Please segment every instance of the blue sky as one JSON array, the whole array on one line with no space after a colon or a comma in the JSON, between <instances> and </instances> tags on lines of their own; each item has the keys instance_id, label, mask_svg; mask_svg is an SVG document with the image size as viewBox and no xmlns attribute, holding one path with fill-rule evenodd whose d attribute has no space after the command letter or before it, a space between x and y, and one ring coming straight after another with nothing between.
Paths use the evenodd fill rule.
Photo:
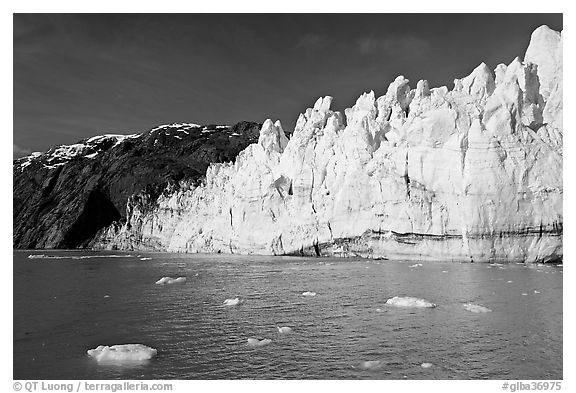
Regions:
<instances>
[{"instance_id":1,"label":"blue sky","mask_svg":"<svg viewBox=\"0 0 576 393\"><path fill-rule=\"evenodd\" d=\"M41 151L58 144L70 144L83 138L102 133L140 133L163 123L188 122L204 124L233 124L242 120L262 122L267 118L280 119L287 131L291 131L298 116L321 95L334 96L333 109L342 110L353 105L360 93L373 90L380 96L396 76L402 74L415 86L418 79L428 79L432 87L444 85L453 88L453 79L465 76L484 60L492 70L499 62L509 63L516 56L523 56L533 30L544 23L557 30L562 30L562 14L202 14L14 14L14 154L21 155L33 151Z\"/></svg>"}]
</instances>

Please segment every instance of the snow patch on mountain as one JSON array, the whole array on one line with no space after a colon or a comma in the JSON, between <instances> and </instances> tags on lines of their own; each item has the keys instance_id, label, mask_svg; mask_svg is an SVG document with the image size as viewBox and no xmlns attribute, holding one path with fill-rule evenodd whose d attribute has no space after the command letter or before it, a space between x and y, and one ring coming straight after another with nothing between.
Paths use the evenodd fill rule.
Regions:
<instances>
[{"instance_id":1,"label":"snow patch on mountain","mask_svg":"<svg viewBox=\"0 0 576 393\"><path fill-rule=\"evenodd\" d=\"M183 129L185 130L193 128L201 128L202 126L198 124L192 123L172 123L170 124L165 124L157 126L156 127L151 129L150 132L154 132L154 131L173 128L176 129Z\"/></svg>"},{"instance_id":2,"label":"snow patch on mountain","mask_svg":"<svg viewBox=\"0 0 576 393\"><path fill-rule=\"evenodd\" d=\"M30 155L14 161L14 168L22 171L32 164L37 162L45 168L50 169L54 169L64 165L71 160L80 157L86 157L92 159L96 158L101 152L117 146L127 139L138 138L140 134L123 135L115 134L105 134L91 137L71 145L61 145L51 149L43 153L35 152Z\"/></svg>"}]
</instances>

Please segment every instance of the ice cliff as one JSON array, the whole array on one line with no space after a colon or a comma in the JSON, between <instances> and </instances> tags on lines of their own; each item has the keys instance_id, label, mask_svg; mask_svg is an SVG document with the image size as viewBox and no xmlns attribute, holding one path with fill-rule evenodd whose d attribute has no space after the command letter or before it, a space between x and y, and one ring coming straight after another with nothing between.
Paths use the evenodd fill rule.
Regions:
<instances>
[{"instance_id":1,"label":"ice cliff","mask_svg":"<svg viewBox=\"0 0 576 393\"><path fill-rule=\"evenodd\" d=\"M389 86L385 95L376 98L373 92L363 94L344 114L331 110L331 97L320 98L300 116L289 141L279 121L265 120L257 143L250 145L238 155L234 163L213 164L207 169L205 183L180 187L176 192L162 194L152 205L142 195L131 198L128 203L125 223L114 225L99 233L94 246L106 248L165 250L179 252L203 252L359 256L374 258L431 259L477 261L550 261L562 258L562 138L562 34L543 26L534 31L523 62L517 57L509 65L499 64L493 74L484 62L463 79L456 79L452 91L446 87L430 88L427 81L421 79L413 89L406 78L399 76Z\"/></svg>"}]
</instances>

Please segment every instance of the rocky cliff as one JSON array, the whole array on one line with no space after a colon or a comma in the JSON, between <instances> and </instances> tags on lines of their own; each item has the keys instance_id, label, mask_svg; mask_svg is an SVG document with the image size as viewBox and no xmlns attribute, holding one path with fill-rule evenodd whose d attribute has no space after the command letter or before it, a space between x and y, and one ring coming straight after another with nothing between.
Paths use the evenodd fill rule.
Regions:
<instances>
[{"instance_id":1,"label":"rocky cliff","mask_svg":"<svg viewBox=\"0 0 576 393\"><path fill-rule=\"evenodd\" d=\"M178 189L164 193L152 204L145 198L133 198L128 202L126 222L112 225L98 234L95 246L104 248L164 250L182 252L237 253L360 256L375 258L431 259L478 261L554 261L562 258L562 34L543 26L533 32L524 60L516 58L508 65L499 64L493 73L484 63L476 67L469 76L454 81L454 88L431 88L424 79L411 88L408 80L401 75L390 84L385 95L377 98L372 92L363 95L344 114L331 110L331 97L320 98L299 117L291 139L287 139L280 123L267 120L261 128L258 141L240 152L234 163L211 164L202 184L181 183Z\"/></svg>"},{"instance_id":2,"label":"rocky cliff","mask_svg":"<svg viewBox=\"0 0 576 393\"><path fill-rule=\"evenodd\" d=\"M203 177L209 164L216 162L230 161L244 148L257 140L261 124L242 122L232 127L224 126L203 126L187 123L160 126L142 134L132 135L105 135L89 138L72 145L59 146L44 153L36 153L14 161L13 170L13 247L18 248L74 248L88 246L98 231L114 222L121 223L125 221L127 200L138 200L138 195L144 195L149 204L153 204L161 193L177 191L180 183L193 184Z\"/></svg>"}]
</instances>

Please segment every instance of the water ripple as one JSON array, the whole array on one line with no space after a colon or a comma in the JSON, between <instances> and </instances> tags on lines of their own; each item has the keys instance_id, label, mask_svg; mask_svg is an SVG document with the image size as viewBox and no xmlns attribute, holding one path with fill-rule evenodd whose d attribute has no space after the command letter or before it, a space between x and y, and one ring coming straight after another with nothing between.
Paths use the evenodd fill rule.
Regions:
<instances>
[{"instance_id":1,"label":"water ripple","mask_svg":"<svg viewBox=\"0 0 576 393\"><path fill-rule=\"evenodd\" d=\"M410 269L407 262L160 254L140 255L153 258L144 264L136 257L60 258L58 263L30 263L25 253L14 253L14 379L110 379L276 379L562 379L562 275L542 272L555 272L561 268L544 266L526 268L522 265L495 266L475 264L423 263L421 267ZM135 368L98 366L85 357L86 348L125 343L141 343L158 349L158 356L147 364ZM409 296L434 300L438 307L426 310L400 309L384 306L386 300L395 296ZM155 281L164 276L187 277L187 282L171 286L154 285ZM482 304L492 309L492 313L474 314L461 307L466 303ZM254 348L247 345L247 338L272 339L269 345ZM223 307L222 301L238 297L244 302L234 307ZM279 334L276 326L291 326L291 334ZM317 297L302 297L304 291L317 292ZM371 361L379 367L358 367ZM56 256L67 257L66 252L50 252ZM422 363L433 363L431 368L422 368Z\"/></svg>"}]
</instances>

